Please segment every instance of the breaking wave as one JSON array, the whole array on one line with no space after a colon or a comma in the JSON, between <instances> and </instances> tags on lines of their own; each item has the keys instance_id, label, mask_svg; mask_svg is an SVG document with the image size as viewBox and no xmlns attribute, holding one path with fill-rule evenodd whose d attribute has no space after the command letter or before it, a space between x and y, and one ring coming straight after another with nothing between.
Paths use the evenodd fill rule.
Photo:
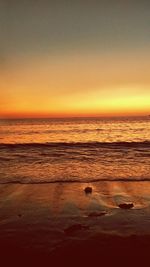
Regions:
<instances>
[{"instance_id":1,"label":"breaking wave","mask_svg":"<svg viewBox=\"0 0 150 267\"><path fill-rule=\"evenodd\" d=\"M100 147L106 147L110 148L112 147L113 149L119 147L150 147L150 141L148 140L149 141L137 142L55 142L37 143L0 143L0 149L11 148L26 148L31 147L35 148L50 147L77 147L81 148L88 147L95 147L93 148Z\"/></svg>"}]
</instances>

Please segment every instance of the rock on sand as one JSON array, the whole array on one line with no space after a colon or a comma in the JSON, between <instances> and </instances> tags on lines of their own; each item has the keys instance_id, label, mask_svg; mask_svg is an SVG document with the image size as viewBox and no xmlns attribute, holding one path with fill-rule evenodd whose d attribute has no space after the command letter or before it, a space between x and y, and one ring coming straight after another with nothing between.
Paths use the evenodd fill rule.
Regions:
<instances>
[{"instance_id":1,"label":"rock on sand","mask_svg":"<svg viewBox=\"0 0 150 267\"><path fill-rule=\"evenodd\" d=\"M130 209L134 207L133 203L121 203L123 204L119 204L119 207L122 209Z\"/></svg>"}]
</instances>

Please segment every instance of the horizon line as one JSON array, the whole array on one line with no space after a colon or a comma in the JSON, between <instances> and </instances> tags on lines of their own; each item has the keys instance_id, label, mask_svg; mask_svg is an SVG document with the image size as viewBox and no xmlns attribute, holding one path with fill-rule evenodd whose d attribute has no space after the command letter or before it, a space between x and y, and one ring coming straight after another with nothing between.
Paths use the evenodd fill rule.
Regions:
<instances>
[{"instance_id":1,"label":"horizon line","mask_svg":"<svg viewBox=\"0 0 150 267\"><path fill-rule=\"evenodd\" d=\"M30 120L35 119L85 119L92 118L90 119L95 118L114 118L131 117L150 117L150 114L137 114L139 115L131 114L127 115L123 114L124 115L95 115L85 116L87 115L81 116L38 116L40 117L36 116L30 117L20 116L4 117L0 117L0 120L17 120L21 119L23 120L27 119L25 120L32 119Z\"/></svg>"}]
</instances>

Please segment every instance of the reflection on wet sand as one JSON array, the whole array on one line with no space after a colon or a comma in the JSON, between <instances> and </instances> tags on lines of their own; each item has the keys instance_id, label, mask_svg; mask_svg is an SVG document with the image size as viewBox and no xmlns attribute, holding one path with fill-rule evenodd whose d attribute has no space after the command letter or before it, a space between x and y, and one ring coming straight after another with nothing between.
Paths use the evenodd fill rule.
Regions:
<instances>
[{"instance_id":1,"label":"reflection on wet sand","mask_svg":"<svg viewBox=\"0 0 150 267\"><path fill-rule=\"evenodd\" d=\"M12 247L17 241L18 246L29 247L51 251L54 249L71 240L85 240L99 234L103 234L127 236L143 234L150 235L149 223L150 219L150 182L100 182L96 183L60 183L46 184L0 185L0 232L1 240L5 240L6 244ZM133 203L134 207L128 210L118 208L121 203ZM86 194L84 190L88 186L92 187L92 194Z\"/></svg>"},{"instance_id":2,"label":"reflection on wet sand","mask_svg":"<svg viewBox=\"0 0 150 267\"><path fill-rule=\"evenodd\" d=\"M7 208L9 209L11 202L11 207L15 208L24 209L29 208L27 209L38 207L38 209L46 208L51 210L53 216L68 214L72 213L72 214L76 215L77 209L81 216L88 211L88 207L93 206L94 209L113 209L118 207L121 202L133 202L136 209L138 207L144 208L149 205L150 199L149 195L150 193L150 182L98 182L96 183L85 184L83 183L61 183L33 185L28 184L26 185L21 185L17 184L13 185L1 185L0 204L2 211L5 205L5 213L7 213ZM83 189L87 186L91 186L93 190L92 194L86 195ZM12 209L9 216L15 211ZM74 209L72 209L74 205Z\"/></svg>"}]
</instances>

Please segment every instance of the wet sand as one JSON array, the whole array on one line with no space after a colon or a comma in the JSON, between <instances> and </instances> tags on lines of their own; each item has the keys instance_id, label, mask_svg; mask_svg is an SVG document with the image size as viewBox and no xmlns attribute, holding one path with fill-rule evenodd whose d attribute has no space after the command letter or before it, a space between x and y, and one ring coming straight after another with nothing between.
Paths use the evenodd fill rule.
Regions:
<instances>
[{"instance_id":1,"label":"wet sand","mask_svg":"<svg viewBox=\"0 0 150 267\"><path fill-rule=\"evenodd\" d=\"M14 262L20 266L26 265L31 266L35 265L44 266L49 262L49 266L75 266L88 266L95 262L99 262L99 267L103 262L106 266L113 263L118 264L128 264L139 262L142 264L148 259L150 248L150 182L100 182L91 184L77 183L31 184L21 185L17 184L1 185L0 190L0 257L7 267L8 262ZM134 207L128 210L120 209L119 206L122 203L133 203ZM91 186L93 190L91 194L85 194L84 189L87 186Z\"/></svg>"}]
</instances>

